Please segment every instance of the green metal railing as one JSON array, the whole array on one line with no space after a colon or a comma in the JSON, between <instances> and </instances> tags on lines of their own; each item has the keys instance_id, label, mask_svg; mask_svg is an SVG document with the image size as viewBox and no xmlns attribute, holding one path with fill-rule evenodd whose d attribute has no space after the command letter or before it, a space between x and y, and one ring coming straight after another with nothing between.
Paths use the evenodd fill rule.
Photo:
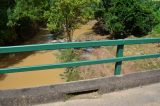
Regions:
<instances>
[{"instance_id":1,"label":"green metal railing","mask_svg":"<svg viewBox=\"0 0 160 106\"><path fill-rule=\"evenodd\" d=\"M0 54L3 53L9 53L26 52L33 51L52 50L62 49L81 48L93 47L106 46L117 46L117 50L116 57L114 58L110 58L98 60L90 60L74 62L61 63L55 64L49 64L33 66L20 67L10 68L6 68L0 69L0 74L10 73L21 72L32 71L48 69L62 68L75 67L89 65L100 64L107 63L111 63L116 62L115 67L115 75L119 75L121 74L121 70L122 62L125 61L129 61L141 59L154 58L158 58L160 57L160 53L154 54L148 54L144 55L132 56L123 57L124 47L124 45L142 44L153 43L160 43L160 38L145 38L141 39L129 39L111 40L94 41L78 42L72 42L60 43L40 44L32 45L14 46L4 47L0 47Z\"/></svg>"}]
</instances>

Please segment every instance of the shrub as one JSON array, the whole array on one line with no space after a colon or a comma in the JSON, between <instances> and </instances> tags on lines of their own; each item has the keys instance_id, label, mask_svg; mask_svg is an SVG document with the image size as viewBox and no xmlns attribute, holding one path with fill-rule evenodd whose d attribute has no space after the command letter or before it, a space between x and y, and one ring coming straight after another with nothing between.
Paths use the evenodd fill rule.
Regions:
<instances>
[{"instance_id":1,"label":"shrub","mask_svg":"<svg viewBox=\"0 0 160 106\"><path fill-rule=\"evenodd\" d=\"M16 35L13 29L13 28L7 26L7 20L8 22L7 18L8 20L7 14L7 10L9 1L5 0L7 1L0 1L0 43L1 47L3 45L11 45L11 42L12 44L14 40L15 42L16 36Z\"/></svg>"},{"instance_id":2,"label":"shrub","mask_svg":"<svg viewBox=\"0 0 160 106\"><path fill-rule=\"evenodd\" d=\"M71 62L79 60L79 53L73 49L67 49L65 50L61 50L59 55L57 56L61 62ZM61 75L63 79L66 79L68 81L73 81L78 80L80 76L79 77L79 72L77 71L75 67L69 67L68 69L67 67L63 75Z\"/></svg>"},{"instance_id":3,"label":"shrub","mask_svg":"<svg viewBox=\"0 0 160 106\"><path fill-rule=\"evenodd\" d=\"M38 30L39 27L38 27L37 23L33 21L28 17L23 17L21 18L16 22L17 24L16 23L15 28L18 38L18 39L23 40L29 39L30 38L36 34Z\"/></svg>"},{"instance_id":4,"label":"shrub","mask_svg":"<svg viewBox=\"0 0 160 106\"><path fill-rule=\"evenodd\" d=\"M152 6L154 10L154 14L155 14L157 19L160 21L160 1L155 1L151 3ZM158 33L160 33L160 23L154 27L152 32L153 34Z\"/></svg>"},{"instance_id":5,"label":"shrub","mask_svg":"<svg viewBox=\"0 0 160 106\"><path fill-rule=\"evenodd\" d=\"M102 17L105 24L106 29L112 34L114 38L124 38L131 34L136 36L139 37L146 34L151 31L154 26L158 23L158 21L154 14L154 12L152 8L146 4L148 2L145 2L137 0L113 0L106 2L103 0L102 0L103 1L102 3L105 9L105 11L103 17Z\"/></svg>"}]
</instances>

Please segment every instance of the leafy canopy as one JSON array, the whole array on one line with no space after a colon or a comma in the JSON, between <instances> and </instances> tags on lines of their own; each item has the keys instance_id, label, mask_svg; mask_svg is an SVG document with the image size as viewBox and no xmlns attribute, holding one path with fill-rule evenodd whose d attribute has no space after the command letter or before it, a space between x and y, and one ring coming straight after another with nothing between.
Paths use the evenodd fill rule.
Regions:
<instances>
[{"instance_id":1,"label":"leafy canopy","mask_svg":"<svg viewBox=\"0 0 160 106\"><path fill-rule=\"evenodd\" d=\"M153 10L152 7L147 4L148 2L141 0L143 1L137 0L113 0L105 1L107 0L102 0L102 7L105 8L101 10L105 12L101 12L105 14L102 15L102 20L103 20L105 24L105 28L112 34L114 38L124 38L127 36L133 34L131 35L139 36L144 35L151 31L152 29L158 22L157 18L156 18Z\"/></svg>"},{"instance_id":2,"label":"leafy canopy","mask_svg":"<svg viewBox=\"0 0 160 106\"><path fill-rule=\"evenodd\" d=\"M9 8L8 11L8 20L9 18L8 26L14 26L18 23L16 22L22 18L27 17L28 17L33 21L38 20L42 20L43 18L43 14L44 12L47 8L48 4L48 0L15 0L15 6L13 8Z\"/></svg>"},{"instance_id":3,"label":"leafy canopy","mask_svg":"<svg viewBox=\"0 0 160 106\"><path fill-rule=\"evenodd\" d=\"M57 30L62 29L66 30L67 36L68 36L68 40L71 41L72 39L72 34L78 23L82 21L83 19L91 17L90 16L91 13L92 15L92 10L90 9L94 8L94 7L98 1L99 0L52 0L50 9L47 11L46 11L44 15L48 22L47 26L48 26L50 30Z\"/></svg>"}]
</instances>

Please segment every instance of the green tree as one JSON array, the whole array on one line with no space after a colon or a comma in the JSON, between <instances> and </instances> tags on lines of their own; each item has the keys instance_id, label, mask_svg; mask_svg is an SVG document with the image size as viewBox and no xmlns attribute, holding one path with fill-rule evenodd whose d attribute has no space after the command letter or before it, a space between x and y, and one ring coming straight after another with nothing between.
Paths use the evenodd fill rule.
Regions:
<instances>
[{"instance_id":1,"label":"green tree","mask_svg":"<svg viewBox=\"0 0 160 106\"><path fill-rule=\"evenodd\" d=\"M63 63L66 62L74 62L79 60L81 58L79 57L80 53L79 52L74 50L75 49L68 49L64 50L61 50L57 56L61 63L62 61ZM79 77L79 72L77 71L75 67L68 67L70 68L66 68L64 74L61 75L63 79L66 79L66 81L73 81L78 80L80 76Z\"/></svg>"},{"instance_id":2,"label":"green tree","mask_svg":"<svg viewBox=\"0 0 160 106\"><path fill-rule=\"evenodd\" d=\"M15 4L11 9L9 6L8 11L8 21L7 25L15 30L17 36L17 40L23 42L25 40L29 39L33 36L36 35L37 31L38 31L39 27L41 21L45 22L44 19L43 15L45 10L47 10L48 4L48 0L40 0L42 1L36 0L15 0Z\"/></svg>"},{"instance_id":3,"label":"green tree","mask_svg":"<svg viewBox=\"0 0 160 106\"><path fill-rule=\"evenodd\" d=\"M48 9L47 6L48 8L48 0L15 0L15 6L13 8L9 8L8 11L8 17L9 21L8 22L8 26L15 26L20 19L25 17L29 17L32 21L36 21L43 20L43 17L44 11Z\"/></svg>"},{"instance_id":4,"label":"green tree","mask_svg":"<svg viewBox=\"0 0 160 106\"><path fill-rule=\"evenodd\" d=\"M78 23L82 21L82 19L87 18L89 17L91 13L92 13L91 8L93 8L98 1L99 0L52 0L50 10L45 12L45 16L48 20L48 26L50 30L55 30L64 29L66 33L68 41L72 41L73 32L75 29Z\"/></svg>"},{"instance_id":5,"label":"green tree","mask_svg":"<svg viewBox=\"0 0 160 106\"><path fill-rule=\"evenodd\" d=\"M10 44L10 42L11 42L15 39L15 35L14 30L10 27L7 26L8 18L8 8L12 8L14 5L14 0L0 0L0 45Z\"/></svg>"},{"instance_id":6,"label":"green tree","mask_svg":"<svg viewBox=\"0 0 160 106\"><path fill-rule=\"evenodd\" d=\"M108 1L102 0L102 5L104 9L104 13L102 18L104 23L105 23L105 29L106 29L112 34L114 38L124 38L130 35L140 36L145 35L152 30L152 29L158 22L157 18L156 18L153 10L152 7L147 4L148 2L141 0L110 0Z\"/></svg>"},{"instance_id":7,"label":"green tree","mask_svg":"<svg viewBox=\"0 0 160 106\"><path fill-rule=\"evenodd\" d=\"M160 1L156 0L155 1L151 1L149 5L151 5L153 7L155 16L156 16L159 21L160 22ZM159 24L155 26L152 32L153 34L158 33L160 33L160 23ZM160 36L160 35L156 35L159 36Z\"/></svg>"}]
</instances>

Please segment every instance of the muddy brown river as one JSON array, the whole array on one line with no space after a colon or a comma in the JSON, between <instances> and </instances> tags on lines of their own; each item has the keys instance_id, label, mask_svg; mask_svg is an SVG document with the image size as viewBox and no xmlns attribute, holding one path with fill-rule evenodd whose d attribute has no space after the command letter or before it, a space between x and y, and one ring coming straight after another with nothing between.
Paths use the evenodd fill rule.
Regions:
<instances>
[{"instance_id":1,"label":"muddy brown river","mask_svg":"<svg viewBox=\"0 0 160 106\"><path fill-rule=\"evenodd\" d=\"M53 84L61 83L65 82L65 80L61 78L60 74L63 74L65 70L66 69L50 69L48 70L35 71L27 72L15 73L7 74L2 78L0 78L0 90L7 89L13 89L22 88L39 86ZM34 65L51 64L58 63L57 57L56 54L59 51L39 51L41 52L27 53L22 53L9 57L2 59L0 59L0 68L9 67L13 67L30 66ZM44 43L48 43L51 41L51 37L48 33L47 31L42 31L36 36L32 39L25 43L26 44L35 44ZM74 35L74 39L77 39L78 37L83 35L91 31L92 26L96 22L92 22L91 25L89 24L84 25L75 31Z\"/></svg>"},{"instance_id":2,"label":"muddy brown river","mask_svg":"<svg viewBox=\"0 0 160 106\"><path fill-rule=\"evenodd\" d=\"M64 70L65 69L48 69L50 70L45 70L26 72L16 73L6 74L4 77L0 78L0 90L5 89L12 89L28 87L32 87L44 85L59 83L65 82L65 80L61 78L60 74L63 74ZM14 67L29 66L47 64L51 64L58 63L57 57L56 54L59 51L39 51L41 52L27 53L21 53L9 56L2 60L0 60L0 67ZM48 43L49 41L50 43L51 38L47 31L42 31L42 32L26 43L27 44Z\"/></svg>"},{"instance_id":3,"label":"muddy brown river","mask_svg":"<svg viewBox=\"0 0 160 106\"><path fill-rule=\"evenodd\" d=\"M28 87L44 85L56 83L60 83L66 81L61 79L60 74L63 74L64 70L65 69L52 69L48 70L38 71L29 72L15 73L7 74L3 80L0 80L0 89L4 89L19 88ZM57 62L55 61L57 61L53 51L48 51L44 52L37 52L33 54L32 54L24 59L18 63L13 65L14 66L9 66L12 67L29 66L33 65L48 64L52 64Z\"/></svg>"}]
</instances>

